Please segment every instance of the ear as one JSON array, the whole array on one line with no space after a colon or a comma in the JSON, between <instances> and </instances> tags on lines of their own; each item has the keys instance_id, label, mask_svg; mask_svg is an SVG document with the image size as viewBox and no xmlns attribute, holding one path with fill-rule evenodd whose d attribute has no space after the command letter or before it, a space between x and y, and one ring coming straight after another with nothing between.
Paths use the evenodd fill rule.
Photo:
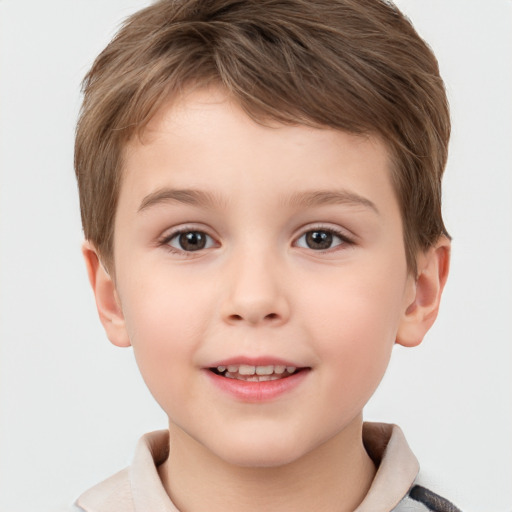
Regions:
<instances>
[{"instance_id":1,"label":"ear","mask_svg":"<svg viewBox=\"0 0 512 512\"><path fill-rule=\"evenodd\" d=\"M409 298L406 302L404 311L397 334L396 343L407 347L411 347L419 345L437 317L442 293L445 284L448 276L450 256L450 240L443 235L434 246L419 256L417 264L418 268L417 277L411 276Z\"/></svg>"},{"instance_id":2,"label":"ear","mask_svg":"<svg viewBox=\"0 0 512 512\"><path fill-rule=\"evenodd\" d=\"M82 251L86 264L89 280L94 293L99 317L109 339L114 345L122 347L127 347L131 345L126 329L124 318L114 281L102 264L99 258L97 250L91 242L85 241L82 246Z\"/></svg>"}]
</instances>

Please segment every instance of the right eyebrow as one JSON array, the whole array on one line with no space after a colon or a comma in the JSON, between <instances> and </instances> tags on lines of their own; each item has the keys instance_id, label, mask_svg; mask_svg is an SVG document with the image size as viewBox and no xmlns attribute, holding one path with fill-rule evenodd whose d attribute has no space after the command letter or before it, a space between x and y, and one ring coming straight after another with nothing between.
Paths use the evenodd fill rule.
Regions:
<instances>
[{"instance_id":1,"label":"right eyebrow","mask_svg":"<svg viewBox=\"0 0 512 512\"><path fill-rule=\"evenodd\" d=\"M374 202L365 197L348 190L312 190L293 194L288 200L287 204L300 208L304 208L320 206L330 204L344 204L354 206L362 206L372 211L377 214L381 214Z\"/></svg>"},{"instance_id":2,"label":"right eyebrow","mask_svg":"<svg viewBox=\"0 0 512 512\"><path fill-rule=\"evenodd\" d=\"M164 187L150 193L144 197L138 209L138 213L144 211L156 205L174 202L207 208L212 208L224 204L224 202L220 197L204 191L191 189L175 189Z\"/></svg>"}]
</instances>

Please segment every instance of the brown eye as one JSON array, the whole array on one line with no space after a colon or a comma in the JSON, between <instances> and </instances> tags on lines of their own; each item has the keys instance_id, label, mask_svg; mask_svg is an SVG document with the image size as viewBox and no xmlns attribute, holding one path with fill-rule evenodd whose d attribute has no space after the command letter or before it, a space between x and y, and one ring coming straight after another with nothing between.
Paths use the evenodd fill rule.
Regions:
<instances>
[{"instance_id":1,"label":"brown eye","mask_svg":"<svg viewBox=\"0 0 512 512\"><path fill-rule=\"evenodd\" d=\"M337 232L326 229L315 229L306 232L297 240L296 245L299 247L306 248L319 251L326 250L339 246L345 243L350 243L346 238Z\"/></svg>"},{"instance_id":2,"label":"brown eye","mask_svg":"<svg viewBox=\"0 0 512 512\"><path fill-rule=\"evenodd\" d=\"M183 231L185 232L178 233L172 236L167 243L169 246L182 251L190 252L202 250L213 246L213 241L211 237L205 233L200 231Z\"/></svg>"},{"instance_id":3,"label":"brown eye","mask_svg":"<svg viewBox=\"0 0 512 512\"><path fill-rule=\"evenodd\" d=\"M309 248L318 250L327 249L331 247L333 241L333 237L332 233L325 231L311 231L305 234L305 239L306 243Z\"/></svg>"}]
</instances>

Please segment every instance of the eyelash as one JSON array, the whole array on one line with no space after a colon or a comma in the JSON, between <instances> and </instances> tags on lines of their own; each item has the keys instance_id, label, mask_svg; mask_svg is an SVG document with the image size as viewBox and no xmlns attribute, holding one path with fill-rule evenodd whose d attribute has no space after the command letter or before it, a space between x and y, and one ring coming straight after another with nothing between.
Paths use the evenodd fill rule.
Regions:
<instances>
[{"instance_id":1,"label":"eyelash","mask_svg":"<svg viewBox=\"0 0 512 512\"><path fill-rule=\"evenodd\" d=\"M184 226L184 227L172 232L164 237L158 241L158 245L163 247L171 253L186 257L193 257L195 252L200 253L203 249L199 249L196 251L187 251L183 249L178 249L170 245L170 242L181 235L189 233L199 233L207 237L212 240L214 240L213 237L203 230L198 228Z\"/></svg>"},{"instance_id":2,"label":"eyelash","mask_svg":"<svg viewBox=\"0 0 512 512\"><path fill-rule=\"evenodd\" d=\"M339 239L340 243L334 246L327 248L326 250L306 248L311 250L316 253L323 254L337 250L340 250L339 247L347 246L351 246L355 244L354 239L346 234L346 232L340 230L329 226L318 225L311 227L305 231L298 237L295 240L294 244L296 245L299 240L307 235L308 233L317 232L327 233Z\"/></svg>"},{"instance_id":3,"label":"eyelash","mask_svg":"<svg viewBox=\"0 0 512 512\"><path fill-rule=\"evenodd\" d=\"M340 243L324 250L320 249L317 250L306 247L302 247L313 251L313 252L322 254L330 252L340 246L350 246L355 244L354 240L345 233L340 230L330 227L320 225L318 226L310 227L294 240L294 246L297 246L297 242L308 234L308 233L317 232L327 233L339 239ZM182 249L178 249L170 245L171 241L183 234L192 233L198 233L204 235L210 239L214 240L212 236L207 233L203 230L191 227L183 227L167 235L158 241L158 245L163 247L170 252L174 254L178 254L185 257L193 257L195 252L199 253L204 250L211 248L211 246L199 249L195 251L189 251Z\"/></svg>"}]
</instances>

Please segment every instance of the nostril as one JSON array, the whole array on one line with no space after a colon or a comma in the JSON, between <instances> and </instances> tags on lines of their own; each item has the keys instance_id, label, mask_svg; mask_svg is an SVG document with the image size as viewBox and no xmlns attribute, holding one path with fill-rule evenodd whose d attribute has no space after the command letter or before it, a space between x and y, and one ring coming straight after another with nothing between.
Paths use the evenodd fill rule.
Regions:
<instances>
[{"instance_id":1,"label":"nostril","mask_svg":"<svg viewBox=\"0 0 512 512\"><path fill-rule=\"evenodd\" d=\"M258 319L254 317L254 318L249 315L248 314L246 318L244 315L236 314L232 314L228 317L230 322L237 323L246 320L250 323L258 323ZM276 313L270 313L259 318L266 322L267 321L274 321L280 318L280 315Z\"/></svg>"}]
</instances>

